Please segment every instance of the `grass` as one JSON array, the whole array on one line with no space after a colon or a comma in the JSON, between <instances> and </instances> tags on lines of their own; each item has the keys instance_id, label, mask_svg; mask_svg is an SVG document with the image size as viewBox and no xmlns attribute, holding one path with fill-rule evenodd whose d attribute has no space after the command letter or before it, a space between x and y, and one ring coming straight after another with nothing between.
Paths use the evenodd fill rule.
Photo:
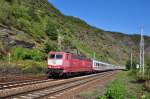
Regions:
<instances>
[{"instance_id":1,"label":"grass","mask_svg":"<svg viewBox=\"0 0 150 99\"><path fill-rule=\"evenodd\" d=\"M103 96L98 96L97 99L150 99L150 97L149 93L145 90L144 85L145 84L139 83L137 82L134 75L132 74L130 73L132 72L121 72L113 82L107 87L106 92Z\"/></svg>"}]
</instances>

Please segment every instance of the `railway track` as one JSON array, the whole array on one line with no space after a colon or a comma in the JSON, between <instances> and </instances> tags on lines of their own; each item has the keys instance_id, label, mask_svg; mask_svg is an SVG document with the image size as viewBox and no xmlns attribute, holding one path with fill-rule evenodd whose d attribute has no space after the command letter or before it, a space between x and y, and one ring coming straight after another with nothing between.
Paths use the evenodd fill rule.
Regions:
<instances>
[{"instance_id":1,"label":"railway track","mask_svg":"<svg viewBox=\"0 0 150 99\"><path fill-rule=\"evenodd\" d=\"M4 83L16 81L28 80L39 79L45 79L48 77L45 75L0 75L0 83Z\"/></svg>"},{"instance_id":2,"label":"railway track","mask_svg":"<svg viewBox=\"0 0 150 99\"><path fill-rule=\"evenodd\" d=\"M3 98L8 98L19 99L21 98L26 99L30 99L41 98L51 96L65 91L76 87L95 80L99 79L103 79L108 76L110 76L115 72L110 71L109 72L105 72L96 74L89 75L81 77L78 77L67 79L53 81L41 82L40 84L38 83L22 86L17 88L13 88L4 90L0 90L0 97Z\"/></svg>"},{"instance_id":3,"label":"railway track","mask_svg":"<svg viewBox=\"0 0 150 99\"><path fill-rule=\"evenodd\" d=\"M15 81L3 83L0 83L0 90L8 89L22 86L33 84L47 82L53 80L51 79L44 79L46 80L42 79L32 79L34 80L29 80L19 81Z\"/></svg>"},{"instance_id":4,"label":"railway track","mask_svg":"<svg viewBox=\"0 0 150 99\"><path fill-rule=\"evenodd\" d=\"M7 77L1 77L1 79L5 79L6 81L0 81L0 90L9 89L11 88L23 86L31 84L40 83L49 81L51 80L47 79L46 75L42 75L38 76L12 76L12 78L10 77L5 76ZM11 80L6 80L9 79L10 78ZM12 81L13 78L15 80ZM15 77L17 78L14 78Z\"/></svg>"}]
</instances>

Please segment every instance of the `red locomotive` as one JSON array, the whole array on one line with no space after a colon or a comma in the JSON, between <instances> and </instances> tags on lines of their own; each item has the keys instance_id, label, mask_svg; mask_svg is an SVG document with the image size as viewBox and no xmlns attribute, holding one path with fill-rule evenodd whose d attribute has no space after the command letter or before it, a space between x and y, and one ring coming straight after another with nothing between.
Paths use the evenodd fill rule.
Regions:
<instances>
[{"instance_id":1,"label":"red locomotive","mask_svg":"<svg viewBox=\"0 0 150 99\"><path fill-rule=\"evenodd\" d=\"M68 75L72 74L91 72L92 70L92 60L83 56L80 56L73 53L65 52L49 52L48 57L48 74L52 76Z\"/></svg>"}]
</instances>

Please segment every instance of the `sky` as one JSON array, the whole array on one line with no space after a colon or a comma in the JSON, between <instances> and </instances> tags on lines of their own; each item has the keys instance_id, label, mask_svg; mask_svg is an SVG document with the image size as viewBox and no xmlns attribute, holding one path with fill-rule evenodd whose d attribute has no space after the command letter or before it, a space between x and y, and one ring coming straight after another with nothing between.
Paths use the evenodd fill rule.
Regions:
<instances>
[{"instance_id":1,"label":"sky","mask_svg":"<svg viewBox=\"0 0 150 99\"><path fill-rule=\"evenodd\" d=\"M144 35L146 35L150 36L150 0L47 0L52 4L64 14L70 16L74 16L79 18L83 20L89 24L98 28L103 29L107 31L113 31L120 32L128 34L139 34L140 32L140 27L143 26L144 28Z\"/></svg>"}]
</instances>

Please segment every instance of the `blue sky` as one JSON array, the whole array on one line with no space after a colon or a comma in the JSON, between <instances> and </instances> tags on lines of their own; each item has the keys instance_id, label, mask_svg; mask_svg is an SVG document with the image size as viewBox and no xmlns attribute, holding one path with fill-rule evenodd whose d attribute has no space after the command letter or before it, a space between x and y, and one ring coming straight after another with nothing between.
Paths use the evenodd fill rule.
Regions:
<instances>
[{"instance_id":1,"label":"blue sky","mask_svg":"<svg viewBox=\"0 0 150 99\"><path fill-rule=\"evenodd\" d=\"M50 4L51 3L64 14L66 15L73 16L77 17L85 21L89 24L96 27L109 31L116 31L125 33L130 34L138 34L140 31L140 26L143 25L144 27L144 35L146 35L150 36L150 0L49 0Z\"/></svg>"}]
</instances>

